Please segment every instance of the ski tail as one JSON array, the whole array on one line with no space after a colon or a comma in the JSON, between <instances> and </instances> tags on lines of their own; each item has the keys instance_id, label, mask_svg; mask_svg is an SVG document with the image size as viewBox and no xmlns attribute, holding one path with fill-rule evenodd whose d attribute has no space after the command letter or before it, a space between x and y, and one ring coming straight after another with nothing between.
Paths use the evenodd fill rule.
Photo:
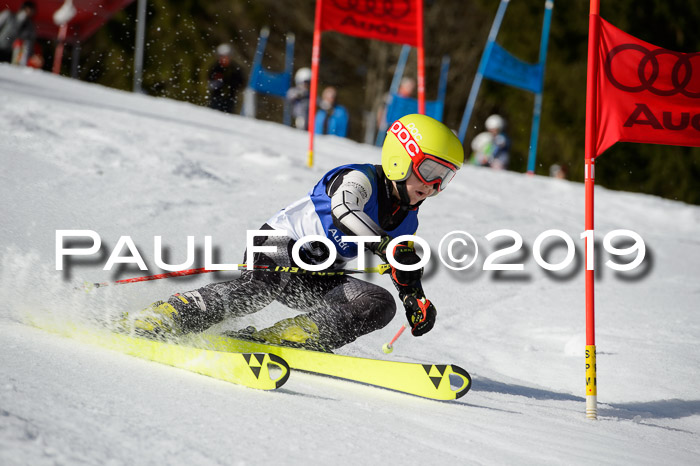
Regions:
<instances>
[{"instance_id":1,"label":"ski tail","mask_svg":"<svg viewBox=\"0 0 700 466\"><path fill-rule=\"evenodd\" d=\"M262 351L240 352L228 352L180 345L175 342L169 342L154 340L117 333L67 322L56 323L32 318L29 323L37 328L77 340L144 359L179 368L232 383L262 390L273 390L279 388L289 379L290 367L283 357Z\"/></svg>"},{"instance_id":2,"label":"ski tail","mask_svg":"<svg viewBox=\"0 0 700 466\"><path fill-rule=\"evenodd\" d=\"M455 399L461 398L463 396L471 389L472 385L472 380L470 375L467 371L460 367L455 365L450 365L453 374L458 377L462 379L462 384L456 391L455 395Z\"/></svg>"}]
</instances>

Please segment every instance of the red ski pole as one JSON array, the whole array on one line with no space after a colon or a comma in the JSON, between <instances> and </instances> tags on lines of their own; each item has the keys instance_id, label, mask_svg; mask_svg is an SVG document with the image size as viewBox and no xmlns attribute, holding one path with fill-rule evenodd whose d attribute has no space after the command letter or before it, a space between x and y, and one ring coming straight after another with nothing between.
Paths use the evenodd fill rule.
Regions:
<instances>
[{"instance_id":1,"label":"red ski pole","mask_svg":"<svg viewBox=\"0 0 700 466\"><path fill-rule=\"evenodd\" d=\"M205 268L199 268L195 269L190 269L147 276L137 277L119 280L111 282L92 283L86 284L91 287L98 288L108 286L139 282L155 280L167 278L192 275L205 273L216 272L216 270L209 270Z\"/></svg>"},{"instance_id":2,"label":"red ski pole","mask_svg":"<svg viewBox=\"0 0 700 466\"><path fill-rule=\"evenodd\" d=\"M391 353L393 350L393 346L394 344L402 334L408 327L408 323L406 323L402 325L402 326L391 340L389 343L385 343L382 348L383 352L387 354Z\"/></svg>"},{"instance_id":3,"label":"red ski pole","mask_svg":"<svg viewBox=\"0 0 700 466\"><path fill-rule=\"evenodd\" d=\"M371 267L363 269L330 269L322 271L308 271L304 269L296 267L288 267L276 266L274 269L264 265L254 265L254 269L267 272L318 275L318 276L327 275L340 275L366 273L376 273L383 274L391 267L387 264L382 264L376 267ZM211 270L204 268L197 268L139 277L124 279L111 282L89 283L84 284L86 289L98 288L117 285L155 280L221 271L222 270ZM239 270L247 270L247 264L236 264Z\"/></svg>"}]
</instances>

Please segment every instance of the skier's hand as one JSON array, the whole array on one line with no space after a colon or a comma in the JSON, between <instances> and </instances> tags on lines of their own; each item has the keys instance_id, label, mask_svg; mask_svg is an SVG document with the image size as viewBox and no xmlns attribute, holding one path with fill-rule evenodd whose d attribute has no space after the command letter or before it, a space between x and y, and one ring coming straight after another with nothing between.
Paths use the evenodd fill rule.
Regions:
<instances>
[{"instance_id":1,"label":"skier's hand","mask_svg":"<svg viewBox=\"0 0 700 466\"><path fill-rule=\"evenodd\" d=\"M386 255L386 250L389 243L393 238L387 235L383 235L378 243L371 243L366 247L369 249L375 254L380 257L381 260L385 263L387 262Z\"/></svg>"},{"instance_id":2,"label":"skier's hand","mask_svg":"<svg viewBox=\"0 0 700 466\"><path fill-rule=\"evenodd\" d=\"M436 317L436 310L433 304L426 298L416 298L414 295L404 296L403 302L406 313L406 316L411 327L411 331L414 336L420 336L426 333L432 329L434 325Z\"/></svg>"},{"instance_id":3,"label":"skier's hand","mask_svg":"<svg viewBox=\"0 0 700 466\"><path fill-rule=\"evenodd\" d=\"M423 274L423 269L422 267L416 270L408 271L401 270L392 266L391 269L391 275L394 282L402 287L413 286L420 280ZM393 253L394 259L401 264L406 265L411 265L419 263L421 259L416 253L414 247L404 244L400 244L395 247Z\"/></svg>"},{"instance_id":4,"label":"skier's hand","mask_svg":"<svg viewBox=\"0 0 700 466\"><path fill-rule=\"evenodd\" d=\"M411 271L404 271L392 266L390 270L392 279L399 289L408 287L412 287L418 283L422 276L423 272L423 268ZM393 254L394 259L401 264L406 265L411 265L419 263L421 259L416 253L414 247L406 243L402 243L394 247ZM387 263L387 245L394 239L385 234L378 243L372 243L368 248L382 259L383 262Z\"/></svg>"}]
</instances>

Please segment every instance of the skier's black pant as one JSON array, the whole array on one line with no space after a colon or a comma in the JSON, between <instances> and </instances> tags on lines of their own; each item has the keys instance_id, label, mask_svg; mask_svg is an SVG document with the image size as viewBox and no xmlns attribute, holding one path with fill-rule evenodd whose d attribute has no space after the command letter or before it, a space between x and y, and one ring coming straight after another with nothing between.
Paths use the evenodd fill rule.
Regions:
<instances>
[{"instance_id":1,"label":"skier's black pant","mask_svg":"<svg viewBox=\"0 0 700 466\"><path fill-rule=\"evenodd\" d=\"M178 310L181 328L186 332L201 331L229 317L239 317L259 311L275 300L293 309L305 311L307 316L318 326L321 343L330 349L338 348L366 334L384 327L392 320L397 309L393 296L385 288L345 275L324 277L262 271L243 271L239 278L226 282L211 284L190 292L181 294L184 300L177 295L171 296L168 302ZM289 237L257 237L255 245L277 246L277 253L255 253L254 265L281 266L298 266L293 262L291 251L294 241ZM266 224L261 229L271 229Z\"/></svg>"}]
</instances>

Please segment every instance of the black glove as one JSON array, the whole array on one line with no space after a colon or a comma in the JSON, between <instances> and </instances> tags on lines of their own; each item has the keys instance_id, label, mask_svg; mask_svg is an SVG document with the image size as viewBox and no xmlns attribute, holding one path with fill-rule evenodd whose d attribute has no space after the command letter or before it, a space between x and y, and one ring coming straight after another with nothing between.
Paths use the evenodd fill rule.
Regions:
<instances>
[{"instance_id":1,"label":"black glove","mask_svg":"<svg viewBox=\"0 0 700 466\"><path fill-rule=\"evenodd\" d=\"M436 309L432 303L424 297L419 299L414 296L410 295L404 297L403 302L406 313L406 316L411 327L411 331L414 336L420 336L426 333L432 329L434 325L436 317Z\"/></svg>"},{"instance_id":2,"label":"black glove","mask_svg":"<svg viewBox=\"0 0 700 466\"><path fill-rule=\"evenodd\" d=\"M423 268L410 271L406 271L398 269L392 266L391 269L391 275L393 280L396 284L404 287L415 285L421 278L423 274ZM400 244L395 247L393 253L395 260L401 264L406 265L411 265L419 263L421 259L416 253L414 247L404 244Z\"/></svg>"},{"instance_id":3,"label":"black glove","mask_svg":"<svg viewBox=\"0 0 700 466\"><path fill-rule=\"evenodd\" d=\"M389 243L393 238L387 235L383 235L378 243L371 243L366 247L370 250L375 254L379 256L381 260L385 263L387 262L386 255L386 250Z\"/></svg>"}]
</instances>

